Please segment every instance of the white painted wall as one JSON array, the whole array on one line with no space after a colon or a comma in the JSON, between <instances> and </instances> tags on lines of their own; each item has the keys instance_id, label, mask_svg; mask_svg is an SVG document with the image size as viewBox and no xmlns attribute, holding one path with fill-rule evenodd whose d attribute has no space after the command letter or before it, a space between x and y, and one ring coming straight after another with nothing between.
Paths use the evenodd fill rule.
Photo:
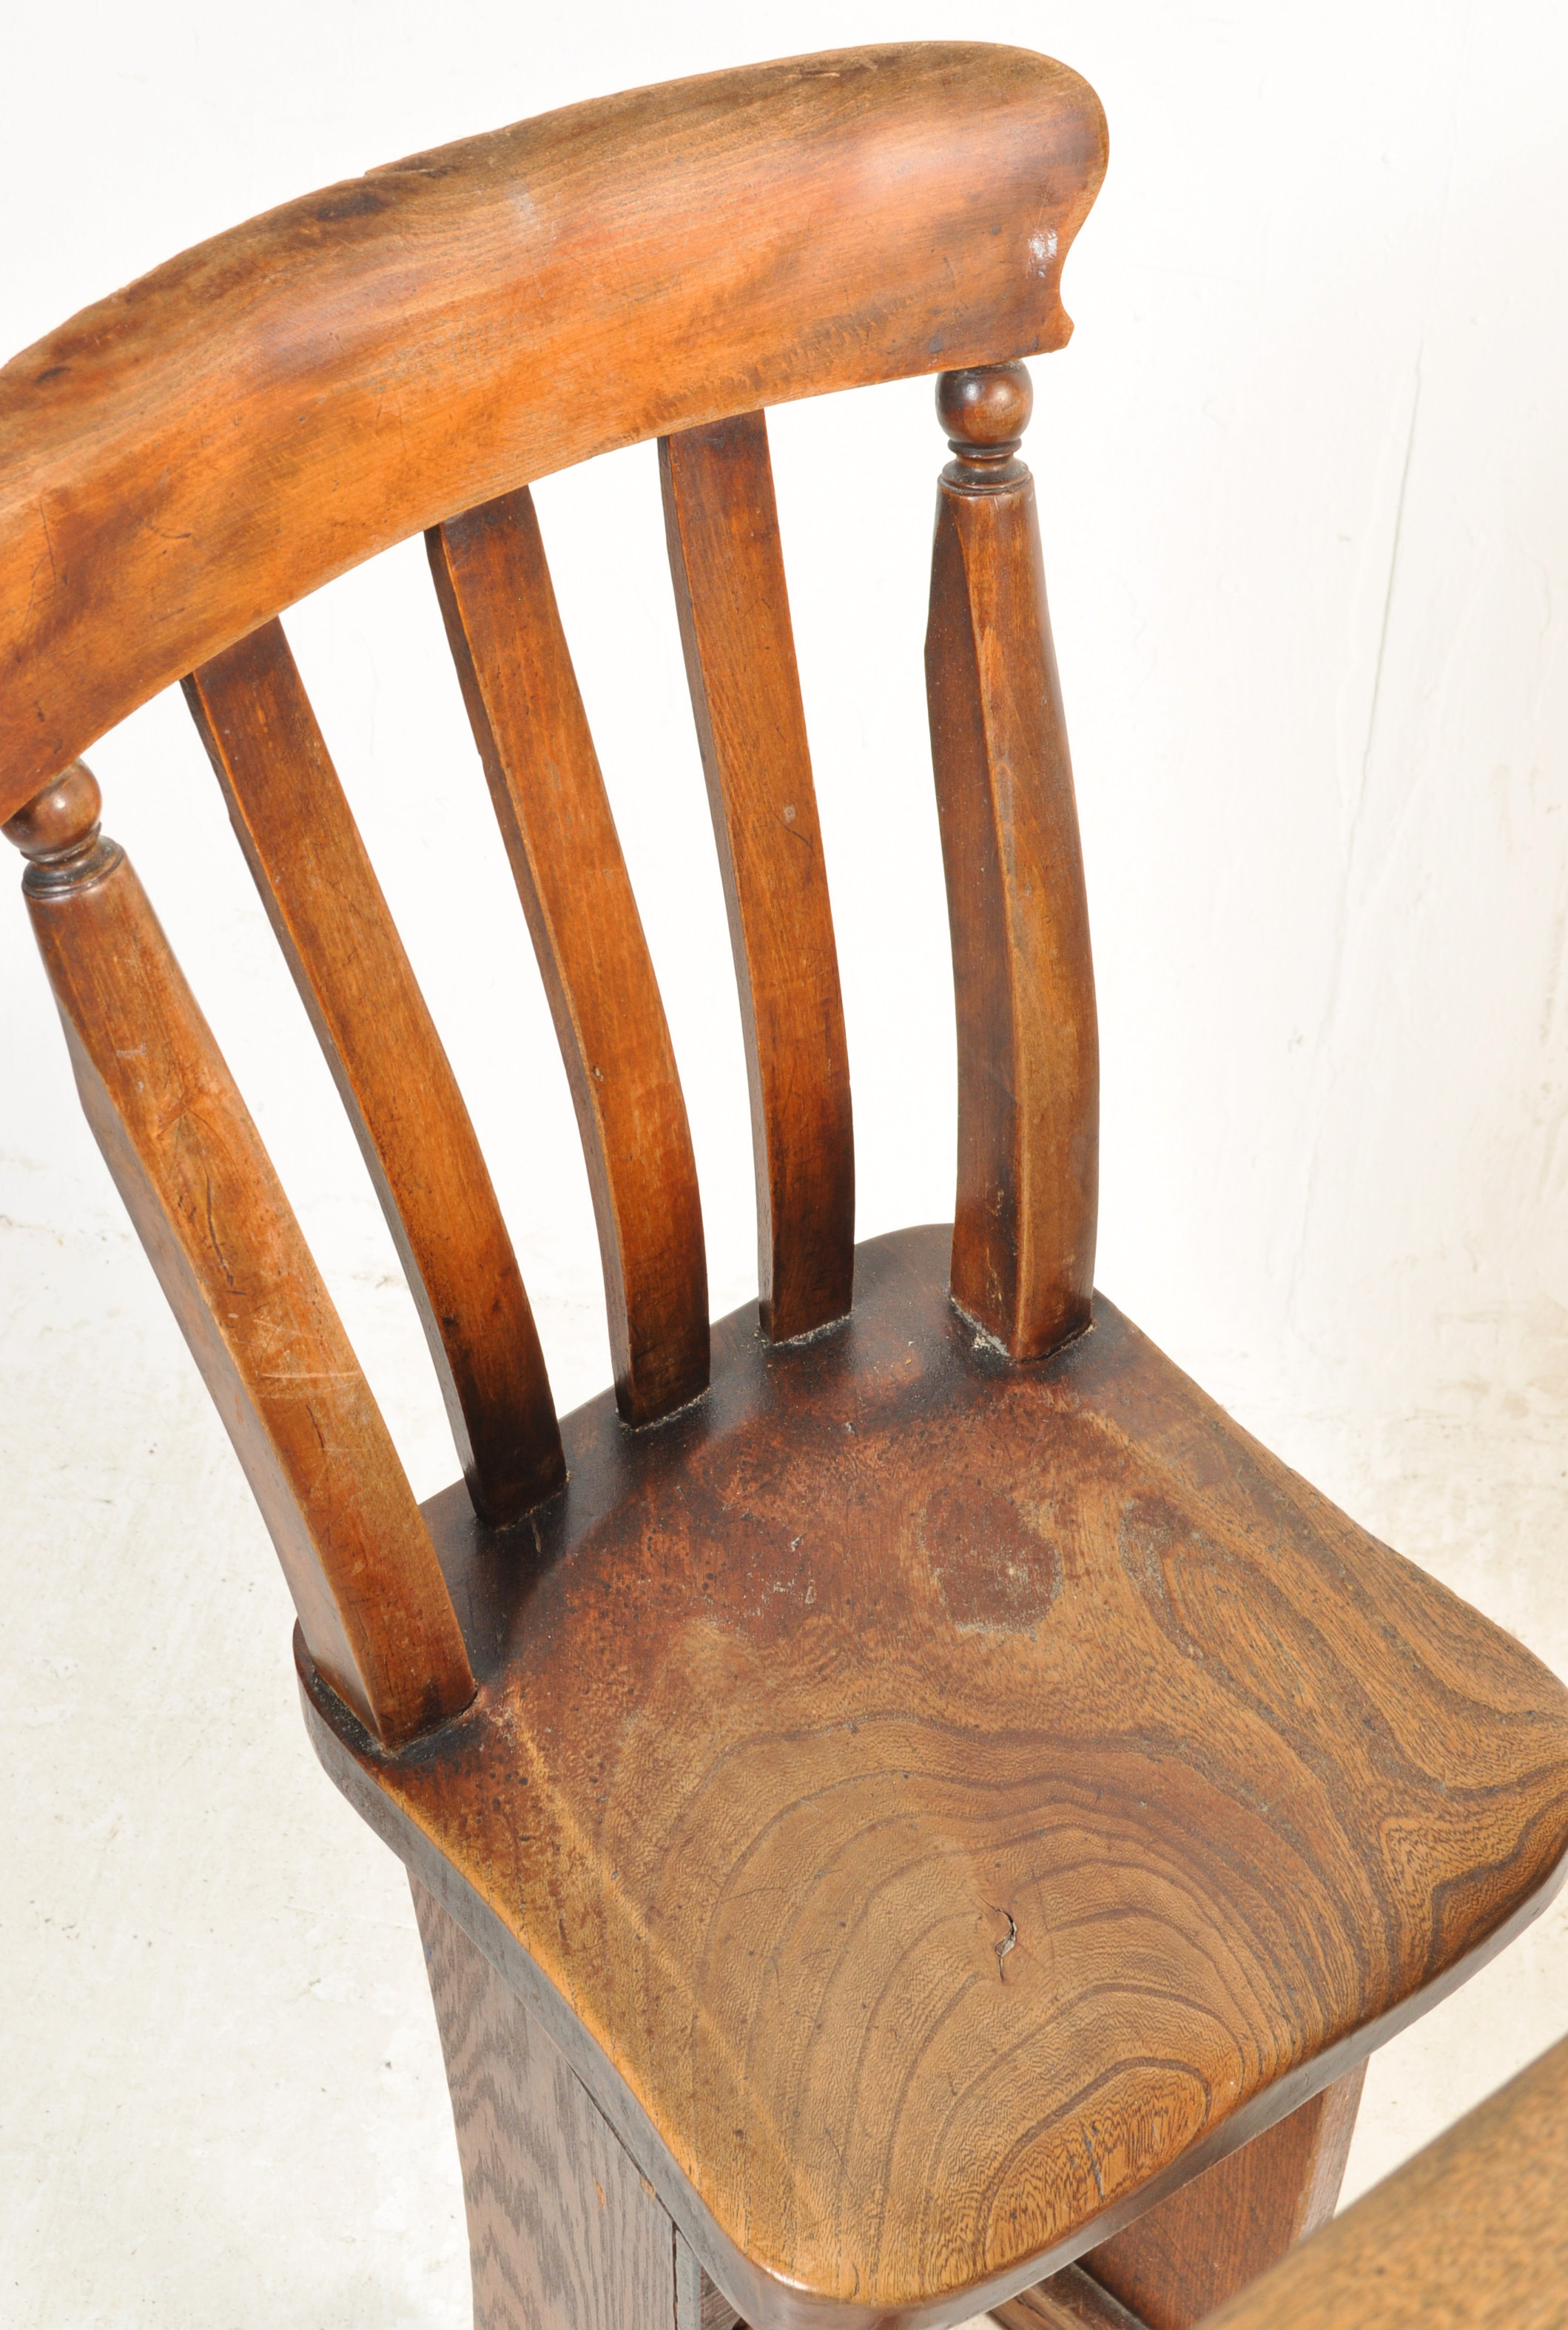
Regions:
<instances>
[{"instance_id":1,"label":"white painted wall","mask_svg":"<svg viewBox=\"0 0 1568 2330\"><path fill-rule=\"evenodd\" d=\"M1088 852L1106 1074L1100 1283L1212 1388L1363 1519L1457 1584L1568 1672L1568 1593L1558 1552L1568 1501L1568 668L1561 611L1568 598L1568 18L1542 0L1198 8L1184 0L995 0L984 30L1065 57L1098 86L1112 123L1111 174L1065 277L1074 344L1036 367L1035 465ZM283 1592L228 1454L80 1118L19 902L0 912L0 1313L9 1838L0 1877L0 2312L19 2324L455 2324L464 2318L455 2170L412 1930L394 1870L314 1772L293 1711ZM0 346L16 349L101 291L257 209L410 149L636 81L833 43L973 30L928 1L507 9L482 0L282 0L266 11L66 2L7 25L0 119ZM952 1015L918 663L937 431L918 383L775 415L774 456L851 1018L863 1234L951 1210ZM299 609L289 630L494 1160L564 1405L607 1374L592 1228L565 1093L415 545ZM539 488L546 542L669 1005L699 1151L717 1308L755 1288L744 1080L717 891L664 566L654 461L645 448ZM150 706L95 751L110 829L129 845L257 1112L423 1492L453 1470L437 1397L387 1241L177 696ZM1352 2182L1364 2182L1568 2024L1568 1923L1560 1913L1374 2069Z\"/></svg>"}]
</instances>

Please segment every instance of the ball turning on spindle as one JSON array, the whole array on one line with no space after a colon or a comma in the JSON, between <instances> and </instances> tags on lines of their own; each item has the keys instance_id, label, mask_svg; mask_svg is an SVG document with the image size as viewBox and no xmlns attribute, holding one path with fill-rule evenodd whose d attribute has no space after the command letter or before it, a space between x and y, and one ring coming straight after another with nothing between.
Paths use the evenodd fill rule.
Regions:
<instances>
[{"instance_id":1,"label":"ball turning on spindle","mask_svg":"<svg viewBox=\"0 0 1568 2330\"><path fill-rule=\"evenodd\" d=\"M78 759L5 822L3 829L7 839L32 863L46 866L58 865L90 848L97 838L102 799L98 782L86 764Z\"/></svg>"},{"instance_id":2,"label":"ball turning on spindle","mask_svg":"<svg viewBox=\"0 0 1568 2330\"><path fill-rule=\"evenodd\" d=\"M945 372L937 376L936 411L953 452L966 461L1003 462L1016 452L1031 414L1033 396L1031 376L1021 360L996 365Z\"/></svg>"}]
</instances>

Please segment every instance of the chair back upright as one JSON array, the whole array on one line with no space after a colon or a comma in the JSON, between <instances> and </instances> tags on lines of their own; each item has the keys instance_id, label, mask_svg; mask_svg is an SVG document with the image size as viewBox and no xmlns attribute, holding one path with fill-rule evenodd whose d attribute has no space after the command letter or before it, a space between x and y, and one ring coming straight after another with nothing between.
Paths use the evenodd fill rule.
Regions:
<instances>
[{"instance_id":1,"label":"chair back upright","mask_svg":"<svg viewBox=\"0 0 1568 2330\"><path fill-rule=\"evenodd\" d=\"M297 599L413 532L424 532L439 607L566 1062L594 1195L621 1414L641 1427L702 1395L709 1375L707 1271L692 1144L665 1015L553 592L529 482L608 449L657 437L671 577L732 933L751 1084L763 1325L783 1341L842 1319L852 1301L854 1175L848 1061L832 922L763 410L785 399L934 371L953 456L939 487L927 673L959 1016L959 1151L952 1293L976 1326L1021 1362L1044 1355L1087 1323L1093 1263L1098 1096L1094 1002L1077 823L1030 474L1017 456L1031 394L1022 358L1064 344L1060 270L1105 170L1104 116L1077 75L1030 52L967 43L845 51L627 93L398 163L221 234L71 322L0 371L0 800L89 1118L237 1448L282 1559L316 1667L378 1741L394 1748L463 1708L474 1679L429 1534L369 1389L243 1102L123 850L103 838L84 749L157 689L181 680L249 866L334 1075L409 1275L476 1510L502 1527L562 1486L561 1439L527 1295L473 1128L278 620Z\"/></svg>"}]
</instances>

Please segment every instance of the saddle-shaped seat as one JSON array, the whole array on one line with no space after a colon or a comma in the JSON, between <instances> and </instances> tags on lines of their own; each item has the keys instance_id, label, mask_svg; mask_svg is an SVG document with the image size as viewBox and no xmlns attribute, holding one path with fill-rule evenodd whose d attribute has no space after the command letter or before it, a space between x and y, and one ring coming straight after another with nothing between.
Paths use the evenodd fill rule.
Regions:
<instances>
[{"instance_id":1,"label":"saddle-shaped seat","mask_svg":"<svg viewBox=\"0 0 1568 2330\"><path fill-rule=\"evenodd\" d=\"M1521 1645L1346 1519L1252 1440L1102 1298L1088 1333L1022 1370L954 1312L946 1287L951 1231L927 1227L859 1248L854 1313L830 1336L772 1347L750 1306L717 1328L709 1397L646 1437L627 1435L608 1394L564 1422L571 1482L527 1532L486 1530L460 1484L425 1509L480 1683L473 1707L425 1747L386 1757L300 1661L313 1739L328 1769L446 1910L514 1982L746 2318L784 2319L811 2297L901 2316L957 2292L971 2309L1077 2254L1091 2231L1343 2070L1500 1947L1555 1883L1568 1831L1568 1699Z\"/></svg>"}]
</instances>

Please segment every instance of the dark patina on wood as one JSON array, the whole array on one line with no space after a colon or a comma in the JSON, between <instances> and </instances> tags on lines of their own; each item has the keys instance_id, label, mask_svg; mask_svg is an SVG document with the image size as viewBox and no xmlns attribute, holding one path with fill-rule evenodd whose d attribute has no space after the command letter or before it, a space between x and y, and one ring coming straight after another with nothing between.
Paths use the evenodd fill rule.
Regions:
<instances>
[{"instance_id":1,"label":"dark patina on wood","mask_svg":"<svg viewBox=\"0 0 1568 2330\"><path fill-rule=\"evenodd\" d=\"M555 1409L531 1309L476 1133L279 623L272 622L189 677L184 691L221 784L242 848L358 1140L418 1308L470 1489L486 1519L503 1524L560 1485L564 1470Z\"/></svg>"},{"instance_id":2,"label":"dark patina on wood","mask_svg":"<svg viewBox=\"0 0 1568 2330\"><path fill-rule=\"evenodd\" d=\"M797 57L621 93L424 153L309 195L214 238L76 317L0 370L0 814L7 816L128 711L338 573L442 520L602 451L792 398L1062 346L1072 328L1060 303L1060 270L1106 169L1105 118L1092 89L1065 65L1027 51L974 42L929 41Z\"/></svg>"},{"instance_id":3,"label":"dark patina on wood","mask_svg":"<svg viewBox=\"0 0 1568 2330\"><path fill-rule=\"evenodd\" d=\"M1520 1647L1338 1513L1252 1442L1094 1292L1098 1066L1086 897L1032 484L1018 453L1032 391L1018 357L1063 345L1060 268L1105 167L1104 121L1091 90L1051 61L973 43L838 52L623 95L401 163L223 235L70 323L0 374L0 793L88 1113L256 1490L297 1602L309 1724L333 1777L413 1871L451 2081L486 2330L673 2320L674 2330L935 2330L1004 2302L1010 2330L1072 2322L1184 2330L1330 2205L1365 2052L1469 1973L1542 1907L1568 1852L1568 1695ZM854 1250L847 1050L762 410L769 402L936 369L944 430L926 667L958 1003L957 1219ZM274 618L301 593L420 528L574 1088L598 1217L617 1384L556 1431L521 1280L464 1112ZM242 1101L73 751L166 681L185 675L247 850L405 1251L470 1480L420 1509ZM660 438L672 570L741 981L756 1133L761 1304L710 1331L696 1166L669 1031L559 620L527 480L615 445Z\"/></svg>"},{"instance_id":4,"label":"dark patina on wood","mask_svg":"<svg viewBox=\"0 0 1568 2330\"><path fill-rule=\"evenodd\" d=\"M660 459L668 544L688 676L723 878L746 1041L757 1194L759 1289L763 1321L775 1340L789 1340L841 1318L851 1309L854 1234L854 1170L849 1064L825 865L791 623L765 416L759 411L660 441Z\"/></svg>"},{"instance_id":5,"label":"dark patina on wood","mask_svg":"<svg viewBox=\"0 0 1568 2330\"><path fill-rule=\"evenodd\" d=\"M477 745L546 987L575 1103L598 1227L617 1399L629 1424L648 1424L699 1395L708 1379L708 1303L701 1208L689 1122L663 1006L565 636L531 496L525 489L432 532L427 544L432 577Z\"/></svg>"},{"instance_id":6,"label":"dark patina on wood","mask_svg":"<svg viewBox=\"0 0 1568 2330\"><path fill-rule=\"evenodd\" d=\"M1174 2193L1086 2258L1087 2268L1150 2330L1189 2330L1330 2220L1337 2203L1364 2078L1364 2061L1290 2115Z\"/></svg>"},{"instance_id":7,"label":"dark patina on wood","mask_svg":"<svg viewBox=\"0 0 1568 2330\"><path fill-rule=\"evenodd\" d=\"M1070 758L1048 608L1033 480L1018 455L1033 402L1027 369L1018 363L943 374L936 406L954 453L938 488L926 661L931 736L947 894L958 1029L958 1170L952 1270L954 1299L1016 1359L1035 1359L1087 1326L1092 1293L1098 1190L1098 1047L1086 894Z\"/></svg>"},{"instance_id":8,"label":"dark patina on wood","mask_svg":"<svg viewBox=\"0 0 1568 2330\"><path fill-rule=\"evenodd\" d=\"M1039 1366L1016 1368L955 1313L946 1292L948 1232L927 1228L860 1247L851 1319L807 1345L771 1347L751 1306L717 1328L709 1398L651 1435L626 1435L607 1396L563 1422L571 1484L518 1530L487 1533L460 1488L426 1507L481 1685L472 1713L396 1759L379 1756L314 1686L312 1730L329 1768L420 1874L444 1863L446 1908L542 1974L562 2045L748 2321L943 2321L1063 2265L1179 2178L1306 2100L1503 1941L1559 1881L1568 1844L1568 1692L1522 1647L1353 1523L1266 1453L1103 1300L1091 1331Z\"/></svg>"},{"instance_id":9,"label":"dark patina on wood","mask_svg":"<svg viewBox=\"0 0 1568 2330\"><path fill-rule=\"evenodd\" d=\"M37 942L61 1013L82 1108L256 1496L318 1664L375 1734L396 1743L470 1701L474 1681L428 1534L389 1434L254 1124L128 857L99 828L100 788L80 762L5 829L31 862L24 882Z\"/></svg>"}]
</instances>

